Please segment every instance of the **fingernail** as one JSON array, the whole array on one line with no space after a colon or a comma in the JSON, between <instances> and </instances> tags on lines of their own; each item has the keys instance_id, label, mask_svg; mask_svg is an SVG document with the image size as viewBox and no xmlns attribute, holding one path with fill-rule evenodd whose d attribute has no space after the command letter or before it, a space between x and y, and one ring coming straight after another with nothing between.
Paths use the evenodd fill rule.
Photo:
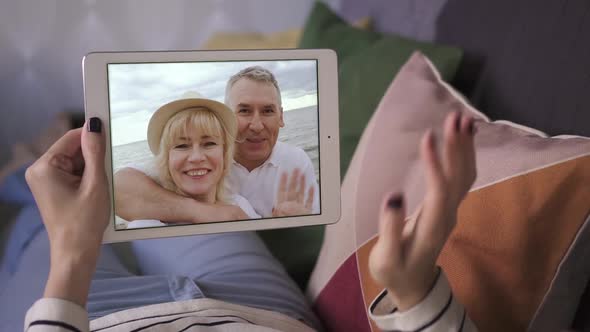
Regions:
<instances>
[{"instance_id":1,"label":"fingernail","mask_svg":"<svg viewBox=\"0 0 590 332\"><path fill-rule=\"evenodd\" d=\"M461 114L459 113L455 120L455 128L454 128L457 133L460 131L461 119Z\"/></svg>"},{"instance_id":2,"label":"fingernail","mask_svg":"<svg viewBox=\"0 0 590 332\"><path fill-rule=\"evenodd\" d=\"M101 122L101 120L97 117L93 117L92 119L91 117L88 123L88 128L87 128L89 132L100 133L102 129Z\"/></svg>"},{"instance_id":3,"label":"fingernail","mask_svg":"<svg viewBox=\"0 0 590 332\"><path fill-rule=\"evenodd\" d=\"M400 209L403 205L403 197L401 196L394 196L389 199L387 203L388 207L395 210Z\"/></svg>"},{"instance_id":4,"label":"fingernail","mask_svg":"<svg viewBox=\"0 0 590 332\"><path fill-rule=\"evenodd\" d=\"M475 133L475 129L474 122L472 119L469 123L468 127L468 131L470 135L474 135Z\"/></svg>"}]
</instances>

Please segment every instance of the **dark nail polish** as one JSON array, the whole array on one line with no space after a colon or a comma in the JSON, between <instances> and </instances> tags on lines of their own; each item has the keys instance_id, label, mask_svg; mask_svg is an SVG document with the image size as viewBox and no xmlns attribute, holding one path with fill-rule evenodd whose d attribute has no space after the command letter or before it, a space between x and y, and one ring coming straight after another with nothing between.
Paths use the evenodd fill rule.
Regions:
<instances>
[{"instance_id":1,"label":"dark nail polish","mask_svg":"<svg viewBox=\"0 0 590 332\"><path fill-rule=\"evenodd\" d=\"M457 134L460 130L461 122L461 114L459 113L455 120L455 132L457 132Z\"/></svg>"},{"instance_id":2,"label":"dark nail polish","mask_svg":"<svg viewBox=\"0 0 590 332\"><path fill-rule=\"evenodd\" d=\"M474 135L475 133L475 128L473 120L471 122L470 120L468 127L468 131L470 135Z\"/></svg>"},{"instance_id":3,"label":"dark nail polish","mask_svg":"<svg viewBox=\"0 0 590 332\"><path fill-rule=\"evenodd\" d=\"M400 209L403 205L403 198L400 196L395 196L391 198L390 198L387 203L388 207L392 209Z\"/></svg>"},{"instance_id":4,"label":"dark nail polish","mask_svg":"<svg viewBox=\"0 0 590 332\"><path fill-rule=\"evenodd\" d=\"M92 119L91 117L88 123L88 130L89 132L100 133L102 129L101 122L101 120L97 117L93 117Z\"/></svg>"}]
</instances>

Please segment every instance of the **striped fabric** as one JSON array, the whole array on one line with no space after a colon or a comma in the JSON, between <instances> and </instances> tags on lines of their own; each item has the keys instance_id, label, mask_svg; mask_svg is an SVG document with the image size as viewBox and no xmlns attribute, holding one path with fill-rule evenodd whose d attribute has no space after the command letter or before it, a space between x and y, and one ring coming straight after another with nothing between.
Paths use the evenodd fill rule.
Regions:
<instances>
[{"instance_id":1,"label":"striped fabric","mask_svg":"<svg viewBox=\"0 0 590 332\"><path fill-rule=\"evenodd\" d=\"M469 315L481 331L553 331L569 327L575 313L576 306L590 276L590 263L581 261L590 254L590 230L588 226L590 207L590 138L563 136L550 137L536 130L504 121L491 121L483 114L469 105L458 93L441 80L436 70L424 56L417 53L412 56L393 81L367 127L356 151L342 186L342 218L340 222L327 228L324 245L309 284L308 293L328 329L339 331L378 331L366 314L369 305L382 290L371 279L367 268L368 254L376 239L378 210L382 195L392 190L404 191L408 213L416 212L426 189L418 153L419 140L428 128L434 128L437 137L441 138L442 124L447 113L457 110L476 118L476 140L478 177L470 193L460 207L458 223L439 259L455 295L466 308Z\"/></svg>"},{"instance_id":2,"label":"striped fabric","mask_svg":"<svg viewBox=\"0 0 590 332\"><path fill-rule=\"evenodd\" d=\"M53 298L42 298L35 302L27 313L24 325L25 331L32 332L60 331L86 332L155 331L169 332L186 331L218 332L241 331L247 332L276 331L309 332L315 331L305 324L281 313L238 305L212 299L198 299L157 304L120 311L94 320L89 323L85 309L71 302Z\"/></svg>"}]
</instances>

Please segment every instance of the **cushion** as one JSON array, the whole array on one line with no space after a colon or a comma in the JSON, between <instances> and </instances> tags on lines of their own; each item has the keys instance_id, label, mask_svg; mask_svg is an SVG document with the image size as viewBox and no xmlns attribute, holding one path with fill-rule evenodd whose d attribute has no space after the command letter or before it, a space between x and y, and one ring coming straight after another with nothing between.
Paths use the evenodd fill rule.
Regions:
<instances>
[{"instance_id":1,"label":"cushion","mask_svg":"<svg viewBox=\"0 0 590 332\"><path fill-rule=\"evenodd\" d=\"M452 77L461 59L461 53L458 49L417 42L391 35L385 35L361 29L362 25L368 26L368 19L361 19L351 25L331 11L325 4L318 2L313 8L305 26L300 47L309 48L334 48L338 53L340 65L339 76L340 98L341 174L344 175L353 152L364 128L387 86L399 68L414 49L420 49L433 57L446 78ZM302 288L305 288L322 244L324 226L314 226L297 229L263 231L259 233L271 251L285 266L288 272Z\"/></svg>"},{"instance_id":2,"label":"cushion","mask_svg":"<svg viewBox=\"0 0 590 332\"><path fill-rule=\"evenodd\" d=\"M322 243L324 226L310 226L297 228L259 231L258 233L274 256L284 265L289 274L301 288L305 289L309 276L314 265ZM296 48L302 32L300 28L271 34L247 33L234 33L222 32L214 34L204 45L204 49L265 49ZM355 20L351 25L362 30L371 28L371 20L367 17L361 18ZM300 245L305 242L305 246Z\"/></svg>"},{"instance_id":3,"label":"cushion","mask_svg":"<svg viewBox=\"0 0 590 332\"><path fill-rule=\"evenodd\" d=\"M413 51L420 50L430 58L446 80L450 80L454 75L460 62L462 53L459 49L430 43L420 42L394 35L388 35L376 32L361 30L351 26L333 12L323 2L317 2L314 7L306 24L300 44L300 48L331 48L337 52L339 65L340 130L340 143L341 175L344 176L355 148L366 125L387 87L396 73Z\"/></svg>"},{"instance_id":4,"label":"cushion","mask_svg":"<svg viewBox=\"0 0 590 332\"><path fill-rule=\"evenodd\" d=\"M216 49L220 50L227 49L273 49L296 48L301 37L302 29L293 29L270 34L254 33L242 33L220 32L214 34L203 46L204 49ZM364 16L359 18L351 24L360 29L369 29L371 26L371 21L369 17Z\"/></svg>"},{"instance_id":5,"label":"cushion","mask_svg":"<svg viewBox=\"0 0 590 332\"><path fill-rule=\"evenodd\" d=\"M461 59L461 53L458 49L417 42L396 36L370 32L358 27L366 20L360 19L353 26L335 15L324 3L318 2L313 8L305 26L300 46L306 48L334 48L338 53L340 66L339 73L340 100L341 174L344 175L353 152L364 128L383 93L396 72L413 50L420 49L431 56L447 79L452 77ZM306 284L320 249L323 236L323 225L298 229L264 231L259 233L271 251L285 266L290 274L303 289ZM305 242L304 248L298 245Z\"/></svg>"},{"instance_id":6,"label":"cushion","mask_svg":"<svg viewBox=\"0 0 590 332\"><path fill-rule=\"evenodd\" d=\"M586 259L590 253L590 138L567 136L549 137L540 131L506 121L491 121L442 80L441 75L424 55L416 53L405 64L389 87L363 134L342 185L342 218L337 224L326 227L325 240L307 290L315 308L329 330L371 331L371 324L366 314L368 306L381 289L368 275L368 255L376 239L379 205L384 194L393 190L404 192L409 214L415 212L426 190L418 150L420 138L431 127L440 140L444 118L449 112L458 111L476 118L477 180L459 209L457 226L444 247L438 262L447 275L453 291L481 331L559 330L570 326L578 302L590 275L590 266Z\"/></svg>"},{"instance_id":7,"label":"cushion","mask_svg":"<svg viewBox=\"0 0 590 332\"><path fill-rule=\"evenodd\" d=\"M214 34L203 46L204 49L217 49L221 50L226 49L272 49L295 48L300 38L301 33L301 29L293 29L272 34L252 33L242 33L220 32Z\"/></svg>"}]
</instances>

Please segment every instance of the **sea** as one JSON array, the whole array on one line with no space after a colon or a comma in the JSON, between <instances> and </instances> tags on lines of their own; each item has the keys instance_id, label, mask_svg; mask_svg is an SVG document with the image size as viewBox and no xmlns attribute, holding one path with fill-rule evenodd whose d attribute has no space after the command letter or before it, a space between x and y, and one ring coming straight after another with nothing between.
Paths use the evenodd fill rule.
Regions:
<instances>
[{"instance_id":1,"label":"sea","mask_svg":"<svg viewBox=\"0 0 590 332\"><path fill-rule=\"evenodd\" d=\"M318 118L317 105L284 112L284 118L285 126L280 129L278 140L285 143L299 147L305 151L312 161L317 179L319 182L319 151ZM142 164L149 161L153 156L146 141L140 141L113 147L112 152L113 168L114 172L126 166Z\"/></svg>"}]
</instances>

